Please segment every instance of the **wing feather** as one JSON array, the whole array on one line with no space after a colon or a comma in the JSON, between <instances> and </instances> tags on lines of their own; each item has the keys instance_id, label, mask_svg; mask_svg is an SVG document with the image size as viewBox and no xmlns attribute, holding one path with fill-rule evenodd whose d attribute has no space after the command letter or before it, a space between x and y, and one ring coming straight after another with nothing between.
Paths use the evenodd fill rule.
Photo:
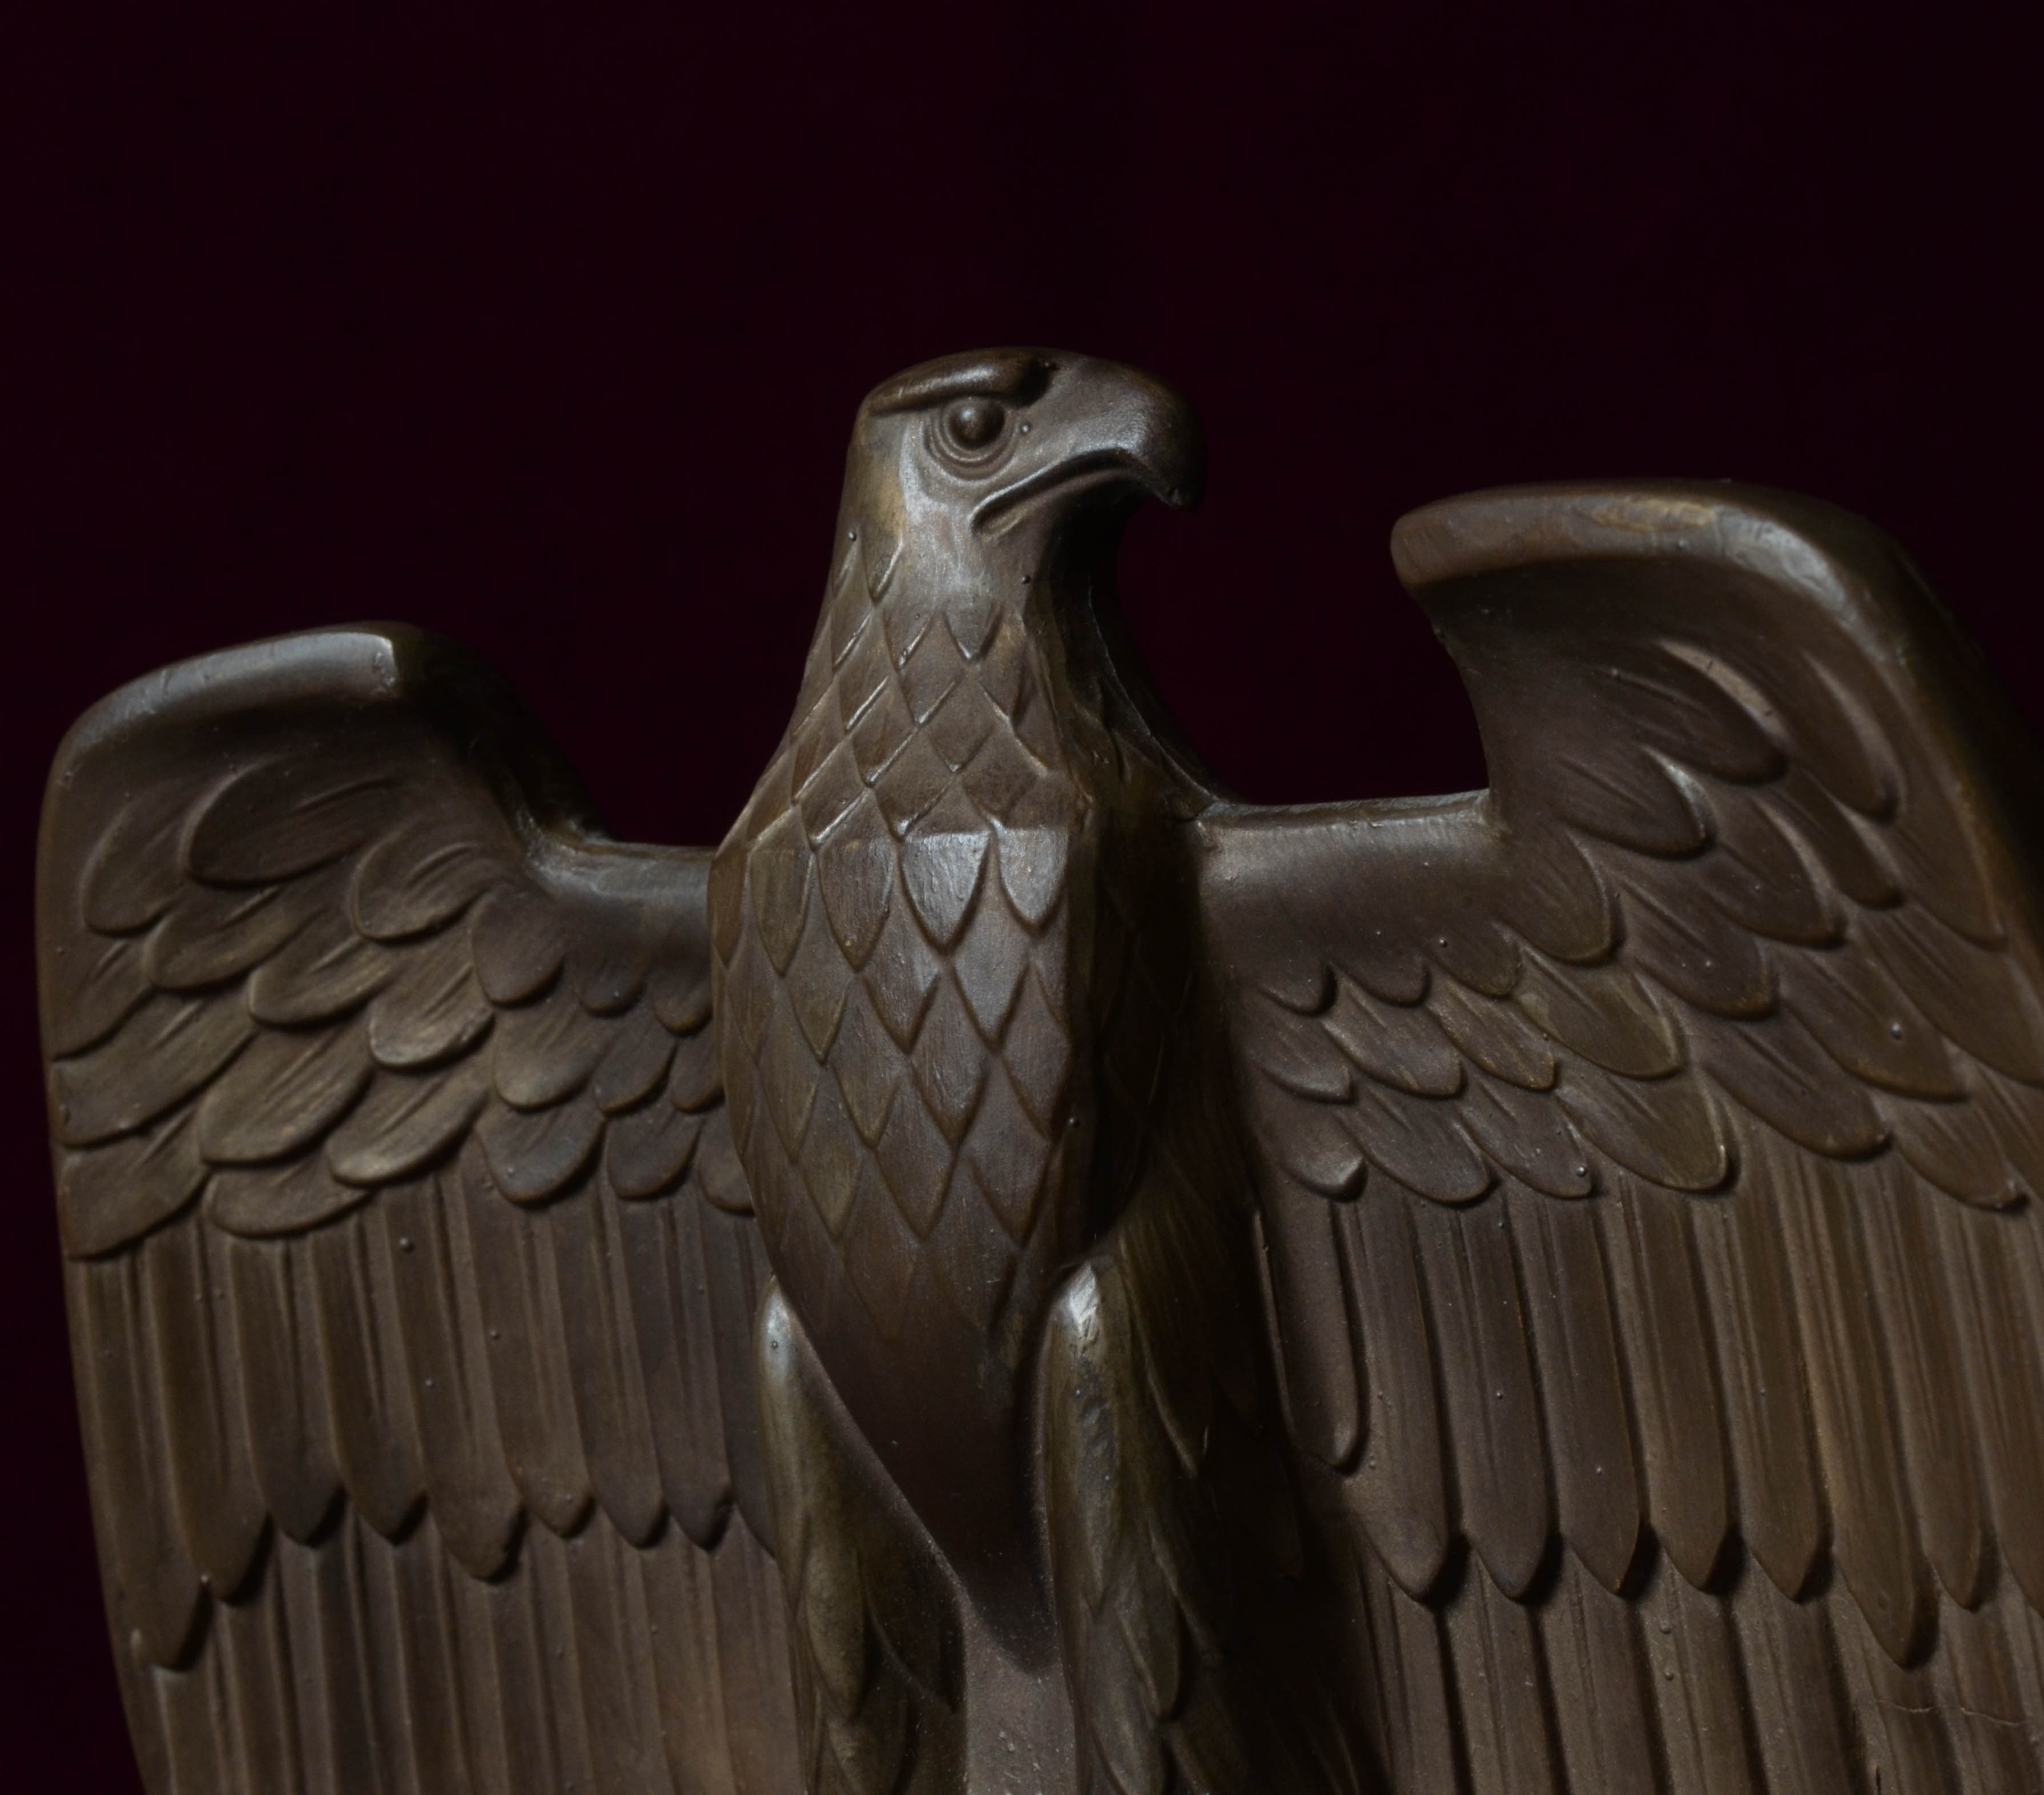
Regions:
<instances>
[{"instance_id":1,"label":"wing feather","mask_svg":"<svg viewBox=\"0 0 2044 1795\"><path fill-rule=\"evenodd\" d=\"M1278 1293L1277 1313L1293 1322L1284 1328L1280 1351L1293 1436L1321 1463L1347 1469L1362 1437L1358 1355L1346 1325L1336 1327L1327 1318L1347 1316L1343 1268L1335 1237L1351 1212L1329 1206L1314 1192L1282 1176L1270 1182L1264 1209L1267 1272ZM1358 1268L1351 1257L1349 1277L1370 1276L1367 1264Z\"/></svg>"},{"instance_id":2,"label":"wing feather","mask_svg":"<svg viewBox=\"0 0 2044 1795\"><path fill-rule=\"evenodd\" d=\"M1570 1553L1564 1552L1556 1597L1535 1611L1546 1680L1553 1691L1556 1741L1565 1767L1567 1788L1577 1795L1625 1795L1658 1786L1650 1694L1630 1605Z\"/></svg>"},{"instance_id":3,"label":"wing feather","mask_svg":"<svg viewBox=\"0 0 2044 1795\"><path fill-rule=\"evenodd\" d=\"M382 1230L357 1213L293 1243L294 1258L306 1260L317 1309L336 1460L348 1498L371 1527L385 1538L395 1537L413 1518L425 1492L422 1457L398 1316L388 1281L378 1274Z\"/></svg>"},{"instance_id":4,"label":"wing feather","mask_svg":"<svg viewBox=\"0 0 2044 1795\"><path fill-rule=\"evenodd\" d=\"M68 1265L67 1278L83 1422L87 1448L103 1479L124 1493L124 1500L98 1509L102 1562L115 1628L115 1651L155 1665L183 1666L202 1640L207 1609L199 1573L180 1531L163 1430L163 1410L157 1360L144 1315L139 1266L132 1258Z\"/></svg>"},{"instance_id":5,"label":"wing feather","mask_svg":"<svg viewBox=\"0 0 2044 1795\"><path fill-rule=\"evenodd\" d=\"M1535 1367L1550 1444L1548 1466L1554 1482L1557 1525L1579 1566L1610 1592L1621 1588L1636 1558L1642 1521L1637 1464L1602 1248L1593 1214L1584 1206L1549 1203L1521 1186L1507 1190L1510 1230L1519 1252ZM1587 1632L1601 1624L1587 1617L1573 1623L1589 1651Z\"/></svg>"},{"instance_id":6,"label":"wing feather","mask_svg":"<svg viewBox=\"0 0 2044 1795\"><path fill-rule=\"evenodd\" d=\"M1899 1663L1911 1661L1922 1647L1935 1607L1898 1439L1888 1361L1888 1318L1868 1302L1870 1283L1862 1224L1862 1182L1842 1169L1788 1154L1771 1143L1756 1151L1753 1170L1778 1207L1801 1335L1818 1462L1832 1518L1831 1554L1878 1640Z\"/></svg>"},{"instance_id":7,"label":"wing feather","mask_svg":"<svg viewBox=\"0 0 2044 1795\"><path fill-rule=\"evenodd\" d=\"M549 1331L566 1348L582 1447L594 1493L620 1535L637 1547L648 1544L666 1519L666 1506L654 1450L655 1426L647 1400L624 1265L618 1200L600 1178L551 1209L557 1313L548 1316ZM720 1460L720 1439L709 1455Z\"/></svg>"},{"instance_id":8,"label":"wing feather","mask_svg":"<svg viewBox=\"0 0 2044 1795\"><path fill-rule=\"evenodd\" d=\"M214 655L114 695L83 720L60 755L45 817L40 892L46 1051L79 1387L117 1647L146 1775L156 1791L787 1789L795 1786L778 1587L768 1554L748 1342L764 1264L721 1105L709 1028L705 855L617 848L597 834L555 753L482 670L430 639L395 629L331 632Z\"/></svg>"},{"instance_id":9,"label":"wing feather","mask_svg":"<svg viewBox=\"0 0 2044 1795\"><path fill-rule=\"evenodd\" d=\"M1625 894L1624 922L1629 959L1641 973L1683 1002L1719 1016L1742 1018L1765 1015L1775 1001L1776 975L1771 958L1754 932L1728 916L1715 904L1686 901L1680 894L1650 883L1629 886Z\"/></svg>"},{"instance_id":10,"label":"wing feather","mask_svg":"<svg viewBox=\"0 0 2044 1795\"><path fill-rule=\"evenodd\" d=\"M1834 1682L1831 1666L1835 1651L1821 1605L1800 1605L1784 1597L1769 1578L1748 1574L1741 1577L1728 1607L1741 1654L1746 1724L1757 1747L1765 1787L1853 1795L1852 1758L1846 1717L1826 1695ZM1874 1647L1892 1673L1897 1667L1885 1648ZM1898 1787L1924 1786L1904 1781Z\"/></svg>"},{"instance_id":11,"label":"wing feather","mask_svg":"<svg viewBox=\"0 0 2044 1795\"><path fill-rule=\"evenodd\" d=\"M559 1300L552 1290L555 1238L548 1220L505 1202L471 1148L460 1167L474 1279L482 1312L486 1359L508 1467L527 1511L558 1535L574 1531L586 1520L593 1493L581 1440Z\"/></svg>"},{"instance_id":12,"label":"wing feather","mask_svg":"<svg viewBox=\"0 0 2044 1795\"><path fill-rule=\"evenodd\" d=\"M1671 1795L1761 1795L1768 1785L1758 1777L1747 1728L1747 1700L1731 1618L1725 1605L1698 1591L1673 1564L1664 1557L1656 1565L1634 1606L1638 1633L1643 1643L1660 1745Z\"/></svg>"},{"instance_id":13,"label":"wing feather","mask_svg":"<svg viewBox=\"0 0 2044 1795\"><path fill-rule=\"evenodd\" d=\"M1987 1592L1991 1541L1958 1361L1958 1328L1941 1282L1915 1275L1915 1267L1931 1263L1937 1247L1927 1209L1939 1199L1905 1176L1896 1177L1892 1164L1869 1168L1858 1182L1866 1201L1860 1217L1867 1309L1885 1320L1888 1364L1904 1486L1915 1511L1919 1545L1945 1589L1964 1608L1975 1607Z\"/></svg>"},{"instance_id":14,"label":"wing feather","mask_svg":"<svg viewBox=\"0 0 2044 1795\"><path fill-rule=\"evenodd\" d=\"M1814 1036L1788 1013L1780 1011L1735 1024L1700 1023L1693 1042L1697 1064L1736 1105L1816 1155L1835 1159L1858 1158L1876 1151L1887 1143L1888 1129L1869 1092L1824 1053Z\"/></svg>"},{"instance_id":15,"label":"wing feather","mask_svg":"<svg viewBox=\"0 0 2044 1795\"><path fill-rule=\"evenodd\" d=\"M1830 1523L1815 1455L1802 1343L1796 1322L1790 1265L1775 1213L1763 1205L1732 1202L1706 1207L1692 1217L1698 1263L1716 1332L1716 1362L1727 1420L1727 1447L1733 1463L1741 1534L1760 1570L1792 1599L1802 1597L1823 1562Z\"/></svg>"},{"instance_id":16,"label":"wing feather","mask_svg":"<svg viewBox=\"0 0 2044 1795\"><path fill-rule=\"evenodd\" d=\"M2027 1630L2027 1610L2003 1597L1972 1609L1948 1600L1941 1615L1941 1624L1950 1647L1929 1668L1931 1689L1950 1717L1948 1726L1962 1787L1983 1789L2034 1786L2037 1778L2027 1747L2034 1736L2036 1697L2034 1647L2022 1635ZM2010 1622L2017 1628L2017 1638L2011 1639Z\"/></svg>"},{"instance_id":17,"label":"wing feather","mask_svg":"<svg viewBox=\"0 0 2044 1795\"><path fill-rule=\"evenodd\" d=\"M241 1398L242 1368L224 1256L225 1243L206 1229L173 1228L148 1236L140 1255L140 1297L159 1398L173 1503L182 1539L209 1591L229 1600L243 1588L254 1566L267 1517L254 1480L246 1415Z\"/></svg>"},{"instance_id":18,"label":"wing feather","mask_svg":"<svg viewBox=\"0 0 2044 1795\"><path fill-rule=\"evenodd\" d=\"M247 1413L263 1420L249 1435L253 1474L263 1508L286 1536L303 1545L324 1532L332 1518L342 1489L333 1447L327 1377L317 1313L301 1249L292 1241L225 1240L218 1243L226 1263Z\"/></svg>"},{"instance_id":19,"label":"wing feather","mask_svg":"<svg viewBox=\"0 0 2044 1795\"><path fill-rule=\"evenodd\" d=\"M156 991L110 1039L79 1058L58 1061L52 1070L52 1132L63 1146L93 1147L130 1135L159 1119L209 1083L254 1036L254 1023L228 1003Z\"/></svg>"},{"instance_id":20,"label":"wing feather","mask_svg":"<svg viewBox=\"0 0 2044 1795\"><path fill-rule=\"evenodd\" d=\"M1447 1608L1445 1629L1458 1682L1457 1697L1470 1795L1560 1795L1562 1769L1545 1714L1534 1620L1525 1608L1499 1589L1481 1563L1473 1562L1467 1570L1464 1593Z\"/></svg>"},{"instance_id":21,"label":"wing feather","mask_svg":"<svg viewBox=\"0 0 2044 1795\"><path fill-rule=\"evenodd\" d=\"M1369 1616L1374 1662L1381 1667L1368 1703L1381 1729L1381 1751L1389 1781L1395 1789L1458 1789L1452 1730L1439 1724L1440 1716L1451 1712L1449 1690L1452 1672L1437 1611L1408 1593L1401 1582L1364 1548L1360 1555L1362 1605Z\"/></svg>"},{"instance_id":22,"label":"wing feather","mask_svg":"<svg viewBox=\"0 0 2044 1795\"><path fill-rule=\"evenodd\" d=\"M1463 1728L1469 1747L1444 1787L1487 1788L1508 1753L1521 1787L1565 1771L1573 1785L1792 1790L1878 1786L2028 1786L2044 1778L2035 1640L2044 1620L2044 936L2038 926L2044 771L1970 651L1893 548L1863 525L1808 502L1732 487L1534 488L1439 505L1401 524L1393 553L1469 679L1493 775L1489 791L1439 801L1265 810L1218 805L1199 820L1207 928L1226 1002L1270 1266L1268 1295L1294 1440L1364 1562L1386 1761L1417 1763L1404 1728ZM1600 1757L1609 1711L1652 1736L1652 1775ZM1614 1619L1630 1612L1643 1667L1636 1709ZM1495 1679L1523 1674L1531 1716ZM1402 1027L1420 1005L1439 1033Z\"/></svg>"},{"instance_id":23,"label":"wing feather","mask_svg":"<svg viewBox=\"0 0 2044 1795\"><path fill-rule=\"evenodd\" d=\"M693 1210L676 1211L663 1205L625 1204L618 1216L647 1402L659 1420L651 1434L665 1503L689 1538L705 1547L714 1542L725 1524L732 1497L713 1312L701 1297L709 1282L703 1236L706 1219Z\"/></svg>"},{"instance_id":24,"label":"wing feather","mask_svg":"<svg viewBox=\"0 0 2044 1795\"><path fill-rule=\"evenodd\" d=\"M1359 1456L1343 1493L1375 1552L1400 1589L1415 1598L1424 1597L1440 1580L1454 1540L1446 1418L1442 1411L1413 1222L1408 1205L1395 1201L1348 1204L1340 1212L1341 1243L1351 1290L1358 1366L1347 1375L1366 1389L1368 1401Z\"/></svg>"},{"instance_id":25,"label":"wing feather","mask_svg":"<svg viewBox=\"0 0 2044 1795\"><path fill-rule=\"evenodd\" d=\"M1710 1348L1711 1336L1692 1255L1688 1216L1677 1194L1619 1175L1615 1202L1599 1212L1621 1354L1634 1405L1647 1523L1677 1569L1692 1586L1708 1584L1718 1566L1731 1520L1732 1498L1723 1446L1725 1432Z\"/></svg>"},{"instance_id":26,"label":"wing feather","mask_svg":"<svg viewBox=\"0 0 2044 1795\"><path fill-rule=\"evenodd\" d=\"M1550 1533L1546 1452L1537 1403L1518 1272L1503 1204L1489 1204L1472 1214L1422 1205L1414 1213L1463 1532L1482 1562L1490 1586L1514 1598L1523 1594L1542 1565Z\"/></svg>"}]
</instances>

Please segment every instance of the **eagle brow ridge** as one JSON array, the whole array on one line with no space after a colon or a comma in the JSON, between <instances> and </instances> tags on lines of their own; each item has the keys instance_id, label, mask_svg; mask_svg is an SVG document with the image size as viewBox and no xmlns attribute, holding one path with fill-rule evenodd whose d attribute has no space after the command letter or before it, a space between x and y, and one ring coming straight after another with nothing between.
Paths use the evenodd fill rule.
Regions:
<instances>
[{"instance_id":1,"label":"eagle brow ridge","mask_svg":"<svg viewBox=\"0 0 2044 1795\"><path fill-rule=\"evenodd\" d=\"M1035 350L1009 350L923 363L874 390L865 407L870 415L882 415L955 398L978 394L1024 400L1035 398L1047 384L1056 363L1051 358Z\"/></svg>"}]
</instances>

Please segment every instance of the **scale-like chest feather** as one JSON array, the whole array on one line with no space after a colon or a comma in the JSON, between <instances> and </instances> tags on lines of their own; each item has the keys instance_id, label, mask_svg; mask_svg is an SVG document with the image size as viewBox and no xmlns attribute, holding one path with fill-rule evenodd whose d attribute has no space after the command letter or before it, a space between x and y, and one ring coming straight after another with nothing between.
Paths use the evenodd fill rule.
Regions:
<instances>
[{"instance_id":1,"label":"scale-like chest feather","mask_svg":"<svg viewBox=\"0 0 2044 1795\"><path fill-rule=\"evenodd\" d=\"M713 887L726 1084L733 1124L774 1267L841 1391L880 1450L936 1422L967 1438L1007 1432L1025 1358L1053 1282L1078 1243L1091 1130L1079 1089L1086 1032L1075 996L1074 951L1085 951L1099 814L1046 695L1045 669L1020 606L969 605L860 573L848 554L816 640L795 725L720 857Z\"/></svg>"}]
</instances>

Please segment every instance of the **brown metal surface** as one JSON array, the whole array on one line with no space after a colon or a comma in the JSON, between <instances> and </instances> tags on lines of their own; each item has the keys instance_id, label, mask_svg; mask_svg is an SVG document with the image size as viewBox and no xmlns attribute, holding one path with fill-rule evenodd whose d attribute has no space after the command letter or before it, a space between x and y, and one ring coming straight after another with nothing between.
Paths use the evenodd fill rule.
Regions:
<instances>
[{"instance_id":1,"label":"brown metal surface","mask_svg":"<svg viewBox=\"0 0 2044 1795\"><path fill-rule=\"evenodd\" d=\"M609 842L551 744L470 656L397 626L295 636L183 663L103 701L71 732L52 773L39 867L43 1019L75 1351L110 1620L137 1750L156 1795L305 1791L1496 1791L2019 1789L2044 1785L2044 871L2034 861L2044 770L1973 652L1885 537L1814 502L1719 484L1567 486L1475 494L1406 518L1393 553L1469 681L1493 785L1451 798L1258 810L1218 794L1152 696L1113 608L1120 525L1143 496L1197 497L1201 436L1186 402L1151 379L1081 356L1015 350L928 363L870 396L858 421L822 616L785 740L717 855Z\"/></svg>"}]
</instances>

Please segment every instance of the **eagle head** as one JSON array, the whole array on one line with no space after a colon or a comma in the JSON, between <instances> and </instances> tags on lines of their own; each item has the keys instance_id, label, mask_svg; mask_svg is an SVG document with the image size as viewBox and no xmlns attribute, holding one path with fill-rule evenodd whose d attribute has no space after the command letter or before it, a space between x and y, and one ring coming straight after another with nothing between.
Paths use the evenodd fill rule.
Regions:
<instances>
[{"instance_id":1,"label":"eagle head","mask_svg":"<svg viewBox=\"0 0 2044 1795\"><path fill-rule=\"evenodd\" d=\"M1026 348L955 356L919 365L876 389L861 406L848 461L840 544L858 544L870 586L902 582L940 597L957 623L1021 602L1032 583L1070 586L1109 564L1122 523L1146 495L1182 508L1197 502L1204 478L1204 442L1195 412L1182 395L1156 378L1103 359Z\"/></svg>"}]
</instances>

